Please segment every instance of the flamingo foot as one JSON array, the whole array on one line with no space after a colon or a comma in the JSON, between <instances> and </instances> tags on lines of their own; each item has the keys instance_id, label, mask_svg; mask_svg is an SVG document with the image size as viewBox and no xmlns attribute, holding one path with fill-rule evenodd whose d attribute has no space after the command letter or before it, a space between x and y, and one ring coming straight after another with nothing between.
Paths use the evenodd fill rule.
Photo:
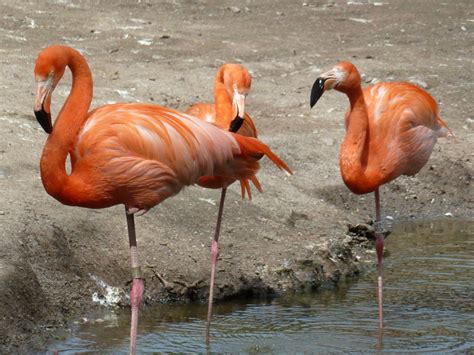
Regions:
<instances>
[{"instance_id":1,"label":"flamingo foot","mask_svg":"<svg viewBox=\"0 0 474 355\"><path fill-rule=\"evenodd\" d=\"M131 290L130 294L131 308L131 319L130 342L130 355L136 355L136 345L137 335L138 319L139 309L141 302L144 289L144 283L143 279L139 278L134 278L132 282Z\"/></svg>"}]
</instances>

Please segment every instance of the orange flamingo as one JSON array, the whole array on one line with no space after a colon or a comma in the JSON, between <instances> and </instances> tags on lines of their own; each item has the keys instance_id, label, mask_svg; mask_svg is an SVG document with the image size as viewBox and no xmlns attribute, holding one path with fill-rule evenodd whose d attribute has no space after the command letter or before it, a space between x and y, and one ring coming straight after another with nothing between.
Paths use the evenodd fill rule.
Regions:
<instances>
[{"instance_id":1,"label":"orange flamingo","mask_svg":"<svg viewBox=\"0 0 474 355\"><path fill-rule=\"evenodd\" d=\"M104 208L119 204L125 205L126 211L133 280L130 295L132 312L130 344L130 353L135 354L138 317L138 311L144 288L144 283L140 272L133 214L142 214L165 199L176 194L185 186L196 183L199 177L218 175L240 180L251 178L259 169L258 159L263 155L267 156L281 169L290 170L268 147L256 139L239 136L222 130L215 126L165 107L143 104L121 104L107 105L88 112L92 98L93 81L90 70L83 56L73 49L65 46L52 46L42 50L37 59L35 69L37 89L34 107L36 118L49 135L42 154L40 166L42 182L47 192L63 204L91 208ZM53 126L51 120L50 107L52 93L65 71L66 67L70 67L73 77L72 90ZM65 168L66 159L69 154L71 158L72 171L68 176Z\"/></svg>"},{"instance_id":2,"label":"orange flamingo","mask_svg":"<svg viewBox=\"0 0 474 355\"><path fill-rule=\"evenodd\" d=\"M247 69L240 65L231 63L228 63L221 66L216 75L214 83L214 104L204 103L195 104L185 112L205 121L213 123L221 128L244 136L257 138L256 128L251 118L245 111L245 99L250 90L251 84L251 77ZM235 179L216 176L205 176L198 179L198 184L203 187L212 188L222 188L215 232L211 247L211 275L207 321L208 326L207 330L209 333L209 327L212 315L213 295L214 289L215 273L219 251L218 240L219 240L222 217L227 187L235 181ZM242 197L245 197L246 191L250 200L251 198L251 190L247 179L240 180L241 185ZM255 175L249 179L261 193L261 186Z\"/></svg>"},{"instance_id":3,"label":"orange flamingo","mask_svg":"<svg viewBox=\"0 0 474 355\"><path fill-rule=\"evenodd\" d=\"M314 84L311 93L310 104L312 108L325 91L334 89L347 95L350 102L350 108L345 117L346 133L340 152L340 167L343 180L349 189L356 194L375 193L376 221L376 246L378 277L379 330L383 331L383 277L382 270L384 237L379 228L381 216L379 190L380 186L393 180L402 175L414 175L426 164L438 137L447 136L449 129L439 116L437 103L429 94L420 88L409 83L380 83L362 89L360 75L354 64L347 62L340 62L331 70L321 75Z\"/></svg>"}]
</instances>

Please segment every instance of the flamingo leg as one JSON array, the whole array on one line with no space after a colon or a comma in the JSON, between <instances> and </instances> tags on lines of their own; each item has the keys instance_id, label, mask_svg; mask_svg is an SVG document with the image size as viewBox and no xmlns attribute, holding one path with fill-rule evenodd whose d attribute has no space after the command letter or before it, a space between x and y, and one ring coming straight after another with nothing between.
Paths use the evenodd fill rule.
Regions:
<instances>
[{"instance_id":1,"label":"flamingo leg","mask_svg":"<svg viewBox=\"0 0 474 355\"><path fill-rule=\"evenodd\" d=\"M378 187L375 191L376 220L375 225L375 235L376 239L375 243L377 259L378 285L378 305L379 325L379 329L381 333L383 330L383 261L384 239L384 234L382 233L380 224L381 222L381 216L380 199L379 190Z\"/></svg>"},{"instance_id":2,"label":"flamingo leg","mask_svg":"<svg viewBox=\"0 0 474 355\"><path fill-rule=\"evenodd\" d=\"M136 348L137 332L139 309L144 289L144 281L141 277L140 266L138 259L138 254L134 218L133 214L126 213L128 230L131 261L131 266L133 278L130 295L131 307L131 316L130 339L130 355L136 355Z\"/></svg>"},{"instance_id":3,"label":"flamingo leg","mask_svg":"<svg viewBox=\"0 0 474 355\"><path fill-rule=\"evenodd\" d=\"M216 225L215 231L214 238L211 245L211 275L209 295L208 308L207 318L206 337L206 341L209 342L210 325L212 317L212 311L214 291L214 284L217 262L219 255L219 247L218 242L220 234L221 225L224 206L227 188L222 188L217 220Z\"/></svg>"}]
</instances>

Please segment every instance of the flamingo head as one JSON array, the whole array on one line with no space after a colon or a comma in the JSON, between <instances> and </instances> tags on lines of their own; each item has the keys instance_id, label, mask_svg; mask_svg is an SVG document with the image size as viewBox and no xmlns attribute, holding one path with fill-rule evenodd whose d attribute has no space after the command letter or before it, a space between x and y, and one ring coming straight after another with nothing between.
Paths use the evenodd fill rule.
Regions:
<instances>
[{"instance_id":1,"label":"flamingo head","mask_svg":"<svg viewBox=\"0 0 474 355\"><path fill-rule=\"evenodd\" d=\"M51 118L51 112L50 108L51 104L51 96L54 89L64 73L66 65L65 55L61 55L62 46L51 46L43 50L39 55L37 59L34 71L37 87L34 108L35 116L42 127L48 134L52 133L53 128Z\"/></svg>"},{"instance_id":2,"label":"flamingo head","mask_svg":"<svg viewBox=\"0 0 474 355\"><path fill-rule=\"evenodd\" d=\"M312 108L315 105L324 92L333 89L346 93L352 88L359 86L360 88L361 80L360 75L356 67L351 62L340 62L331 70L322 74L314 83L311 91L310 104Z\"/></svg>"},{"instance_id":3,"label":"flamingo head","mask_svg":"<svg viewBox=\"0 0 474 355\"><path fill-rule=\"evenodd\" d=\"M243 123L245 112L245 99L249 92L251 87L251 76L247 69L238 64L228 63L222 66L220 70L222 74L222 80L226 89L228 96L232 98L232 105L235 113L235 117L231 122L229 130L233 132L237 131Z\"/></svg>"}]
</instances>

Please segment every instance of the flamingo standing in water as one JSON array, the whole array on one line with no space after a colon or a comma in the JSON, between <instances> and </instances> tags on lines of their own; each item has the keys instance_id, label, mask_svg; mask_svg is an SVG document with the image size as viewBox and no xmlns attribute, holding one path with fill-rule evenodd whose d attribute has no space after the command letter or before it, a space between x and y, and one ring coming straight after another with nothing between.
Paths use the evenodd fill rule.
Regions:
<instances>
[{"instance_id":1,"label":"flamingo standing in water","mask_svg":"<svg viewBox=\"0 0 474 355\"><path fill-rule=\"evenodd\" d=\"M281 169L290 170L267 146L255 139L232 134L213 125L164 107L144 104L120 104L106 105L89 112L93 85L91 72L83 56L74 49L63 46L52 46L43 50L38 56L34 70L37 87L34 109L37 120L49 135L41 159L40 168L43 185L48 193L63 204L91 208L104 208L119 204L125 205L127 221L133 280L130 294L132 318L131 322L130 353L135 354L138 317L138 311L144 288L138 255L133 214L142 214L167 198L176 194L185 186L195 184L201 176L220 175L239 180L252 178L259 169L258 159L265 154ZM72 71L73 80L71 92L53 126L51 119L50 107L52 93L67 67ZM70 155L72 168L69 176L65 168L66 158Z\"/></svg>"},{"instance_id":2,"label":"flamingo standing in water","mask_svg":"<svg viewBox=\"0 0 474 355\"><path fill-rule=\"evenodd\" d=\"M351 62L340 62L331 70L321 75L314 84L311 93L310 104L312 108L325 91L334 89L347 95L350 102L350 108L345 117L346 133L340 152L340 168L343 180L347 187L356 194L375 193L376 220L380 222L381 216L379 187L395 179L401 175L415 175L427 162L438 137L446 137L449 131L448 127L439 116L437 103L427 92L416 86L409 83L379 83L362 89L360 73ZM378 277L378 294L379 328L382 334L383 326L383 259L384 237L376 222L376 246Z\"/></svg>"},{"instance_id":3,"label":"flamingo standing in water","mask_svg":"<svg viewBox=\"0 0 474 355\"><path fill-rule=\"evenodd\" d=\"M231 63L227 63L220 67L215 78L214 85L214 104L204 103L195 104L185 112L205 121L213 123L221 128L244 136L257 138L256 128L251 118L245 111L245 98L249 93L251 85L251 77L247 69L240 65ZM207 321L208 326L207 330L209 333L209 327L212 315L213 295L214 289L215 273L219 251L219 247L218 243L220 232L223 210L227 187L236 180L230 177L216 176L209 177L205 176L198 179L198 184L203 187L212 188L222 188L215 232L211 247L211 275ZM249 182L245 179L240 180L241 185L242 197L245 197L246 191L250 200L251 198L251 192ZM249 179L261 193L261 186L255 175Z\"/></svg>"}]
</instances>

